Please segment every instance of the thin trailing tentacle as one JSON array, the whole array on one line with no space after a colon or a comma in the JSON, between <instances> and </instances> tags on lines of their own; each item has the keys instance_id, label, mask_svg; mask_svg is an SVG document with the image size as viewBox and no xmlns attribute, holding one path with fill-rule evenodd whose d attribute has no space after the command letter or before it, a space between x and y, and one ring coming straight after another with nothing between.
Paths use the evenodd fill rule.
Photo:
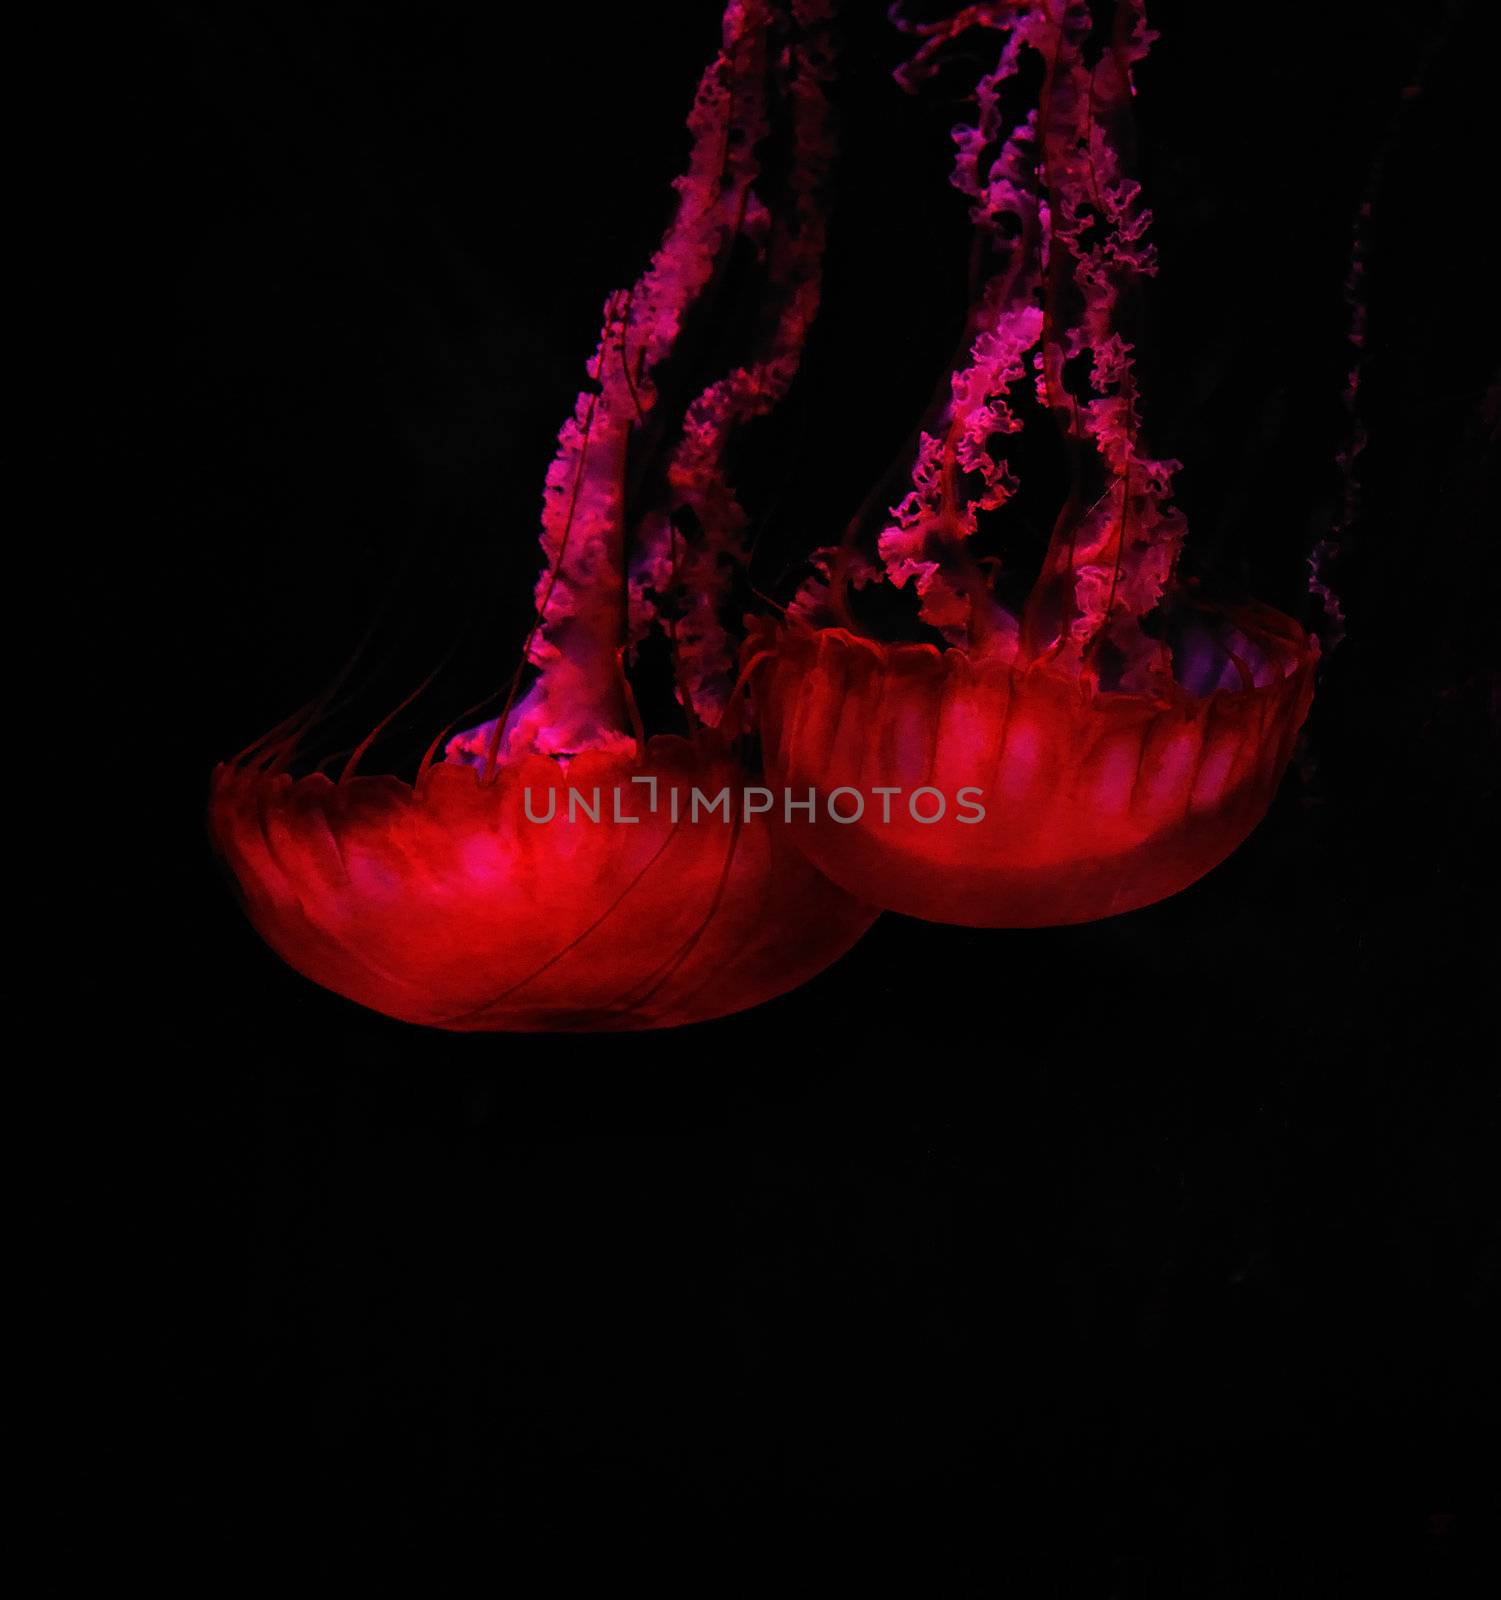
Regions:
<instances>
[{"instance_id":1,"label":"thin trailing tentacle","mask_svg":"<svg viewBox=\"0 0 1501 1600\"><path fill-rule=\"evenodd\" d=\"M1348 319L1349 364L1342 399L1345 415L1345 432L1335 456L1339 494L1328 530L1313 543L1308 558L1308 590L1318 601L1323 614L1321 633L1326 653L1344 638L1347 618L1334 584L1340 561L1360 513L1361 459L1368 443L1360 396L1367 361L1365 276L1373 210L1385 179L1386 167L1402 135L1413 107L1420 101L1431 65L1448 41L1459 7L1451 3L1429 35L1414 70L1402 90L1398 106L1373 154L1351 228L1351 255L1342 291Z\"/></svg>"}]
</instances>

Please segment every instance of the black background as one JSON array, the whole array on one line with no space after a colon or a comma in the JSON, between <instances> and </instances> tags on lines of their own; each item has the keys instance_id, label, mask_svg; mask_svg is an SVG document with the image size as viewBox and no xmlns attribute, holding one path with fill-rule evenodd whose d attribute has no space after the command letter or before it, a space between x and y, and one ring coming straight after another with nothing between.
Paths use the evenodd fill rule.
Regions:
<instances>
[{"instance_id":1,"label":"black background","mask_svg":"<svg viewBox=\"0 0 1501 1600\"><path fill-rule=\"evenodd\" d=\"M1479 885L1496 792L1486 695L1496 548L1478 406L1495 361L1493 262L1483 246L1497 157L1474 18L1455 7L1419 98L1400 97L1444 12L1343 0L1294 18L1247 7L1154 5L1163 38L1139 75L1140 161L1163 260L1145 343L1154 443L1187 462L1180 486L1201 560L1290 610L1302 607L1303 554L1336 495L1350 222L1378 146L1392 140L1371 223L1365 511L1341 574L1351 633L1327 665L1301 755L1263 828L1217 872L1170 902L1092 927L979 933L884 917L850 957L792 996L716 1024L642 1037L446 1037L370 1015L285 970L241 922L201 821L209 769L319 688L380 616L364 688L377 716L459 642L414 739L510 672L525 624L542 476L610 290L635 278L665 224L691 89L718 36L713 1L666 6L180 6L148 12L121 48L126 110L101 143L120 217L103 241L121 297L111 437L129 493L106 580L145 591L121 609L143 781L118 889L131 1060L113 1064L122 1168L96 1209L111 1266L121 1413L101 1432L101 1482L158 1571L480 1576L552 1593L586 1568L714 1593L903 1572L932 1592L1139 1597L1469 1592L1487 1555L1494 1475L1496 1247L1485 1183L1496 1153L1493 905ZM908 100L888 79L901 51L876 6L850 4L826 306L784 414L762 431L746 491L764 534L757 579L785 594L795 552L834 537L918 414L963 319L967 224L946 179L957 79Z\"/></svg>"}]
</instances>

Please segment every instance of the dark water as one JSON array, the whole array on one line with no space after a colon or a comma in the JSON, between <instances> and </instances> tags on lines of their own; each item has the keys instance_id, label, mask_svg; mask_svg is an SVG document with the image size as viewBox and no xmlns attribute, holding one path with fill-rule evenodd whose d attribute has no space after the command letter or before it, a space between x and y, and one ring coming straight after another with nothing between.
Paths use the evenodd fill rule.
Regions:
<instances>
[{"instance_id":1,"label":"dark water","mask_svg":"<svg viewBox=\"0 0 1501 1600\"><path fill-rule=\"evenodd\" d=\"M1329 664L1298 763L1265 824L1222 869L1171 902L1105 924L1036 933L976 933L884 918L850 958L799 992L745 1016L656 1038L443 1037L366 1014L284 970L241 921L206 847L200 814L209 767L318 688L387 601L368 691L377 716L462 639L415 741L510 670L525 623L542 475L610 288L633 278L661 232L690 88L717 35L713 7L161 8L132 42L125 137L100 135L124 217L109 233L130 349L114 431L133 483L104 559L145 592L122 608L152 732L104 963L121 991L88 1091L111 1108L101 1182L83 1185L110 1383L85 1525L115 1516L158 1571L472 1574L534 1594L564 1591L585 1568L713 1594L896 1573L934 1593L1139 1597L1474 1592L1495 1492L1495 920L1483 881L1497 793L1490 713L1495 512L1476 408L1498 352L1483 230L1496 158L1473 20L1460 17L1399 129L1371 220L1366 507L1341 574L1351 634ZM1143 360L1156 448L1180 456L1197 562L1289 609L1336 494L1349 222L1430 25L1397 5L1341 3L1285 18L1245 7L1153 7L1163 39L1141 75L1141 163L1163 258ZM876 7L854 7L825 312L786 410L762 430L746 494L765 530L757 576L784 583L800 549L834 536L920 412L962 319L967 236L943 133L961 106L901 97L885 77L897 54Z\"/></svg>"}]
</instances>

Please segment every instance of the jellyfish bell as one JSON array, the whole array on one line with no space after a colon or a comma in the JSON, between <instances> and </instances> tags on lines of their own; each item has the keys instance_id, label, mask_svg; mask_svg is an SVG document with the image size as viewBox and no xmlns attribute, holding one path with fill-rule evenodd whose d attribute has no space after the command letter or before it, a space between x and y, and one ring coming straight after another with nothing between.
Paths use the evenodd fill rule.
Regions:
<instances>
[{"instance_id":1,"label":"jellyfish bell","mask_svg":"<svg viewBox=\"0 0 1501 1600\"><path fill-rule=\"evenodd\" d=\"M962 352L917 440L910 485L879 532L874 560L858 547L859 518L842 546L818 552L816 572L781 619L759 623L744 652L756 691L768 783L825 800L793 819L799 845L832 879L890 909L941 922L1018 927L1088 921L1143 906L1183 889L1221 862L1261 820L1276 789L1311 699L1318 644L1300 625L1261 604L1210 602L1176 571L1186 526L1171 497L1177 463L1147 453L1124 306L1139 280L1156 269L1138 186L1122 168L1134 68L1152 41L1139 0L1121 0L1108 30L1077 0L1001 0L968 7L947 21L902 25L922 41L901 77L908 87L935 69L948 42L976 27L1002 35L999 65L976 88L977 123L955 129L954 183L966 196L991 268L971 309ZM1044 425L1061 440L1070 485L1027 593L996 581L1005 564L989 544L1018 492L1022 434ZM929 644L874 638L852 615L861 598L879 590L913 597ZM1037 104L1009 128L1001 110L1029 51L1040 64Z\"/></svg>"},{"instance_id":2,"label":"jellyfish bell","mask_svg":"<svg viewBox=\"0 0 1501 1600\"><path fill-rule=\"evenodd\" d=\"M798 843L830 878L911 916L964 925L1029 927L1089 921L1149 904L1186 888L1232 852L1262 819L1282 774L1311 697L1314 652L1301 632L1274 611L1245 610L1224 619L1242 648L1212 689L1171 679L1156 693L1111 692L1043 662L1019 665L925 644L883 644L841 629L763 626L756 639L768 647L759 686L768 783L833 798L846 791L864 801L843 800L792 817Z\"/></svg>"},{"instance_id":3,"label":"jellyfish bell","mask_svg":"<svg viewBox=\"0 0 1501 1600\"><path fill-rule=\"evenodd\" d=\"M761 813L731 752L678 737L658 737L641 752L588 751L565 765L537 753L505 762L491 782L460 761L434 762L414 785L389 777L267 776L246 768L221 767L215 776L211 813L216 841L241 887L247 913L260 935L289 964L324 987L387 1015L453 1030L596 1031L660 1028L713 1018L763 1002L812 977L853 944L875 915L821 875Z\"/></svg>"},{"instance_id":4,"label":"jellyfish bell","mask_svg":"<svg viewBox=\"0 0 1501 1600\"><path fill-rule=\"evenodd\" d=\"M615 1030L669 1027L735 1012L798 986L850 948L877 913L830 881L788 842L734 755L746 708L725 611L748 522L724 474L725 446L737 426L771 408L789 383L817 303L823 234L817 200L831 148L823 86L829 70L825 0L730 0L719 55L703 77L690 119L691 152L673 220L646 274L628 291L608 298L600 341L546 481L536 619L525 652L535 678L521 695L519 673L498 717L433 742L412 780L360 773L368 739L337 777L291 771L316 707L213 774L209 826L257 931L283 959L314 982L386 1015L454 1030ZM702 388L679 412L658 393L657 381L689 320L735 250L751 258L761 287L757 331L743 362ZM686 733L646 737L631 684L632 651L649 637L666 638ZM757 178L772 152L767 103L774 94L786 128L782 203L774 216L757 196Z\"/></svg>"}]
</instances>

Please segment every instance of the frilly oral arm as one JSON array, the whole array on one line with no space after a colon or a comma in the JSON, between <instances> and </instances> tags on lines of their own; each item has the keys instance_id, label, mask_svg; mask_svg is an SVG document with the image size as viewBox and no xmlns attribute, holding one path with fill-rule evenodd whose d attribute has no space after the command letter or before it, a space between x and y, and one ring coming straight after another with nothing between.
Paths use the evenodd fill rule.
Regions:
<instances>
[{"instance_id":1,"label":"frilly oral arm","mask_svg":"<svg viewBox=\"0 0 1501 1600\"><path fill-rule=\"evenodd\" d=\"M898 24L926 41L897 77L909 90L937 70L939 48L974 26L1006 31L999 65L976 85L976 122L954 128L956 155L951 182L971 200L970 217L1000 264L984 285L970 316L968 358L952 373L945 407L921 438L912 474L913 490L891 510L892 521L880 534L878 548L888 576L898 586L912 581L921 600L921 616L953 642L1005 657L1015 650L1015 622L991 599L989 579L967 551L980 511L998 509L1015 493L1019 483L1007 464L993 453L992 439L1018 432L1022 425L1007 396L1026 377L1028 355L1041 336L1039 207L1036 189L1036 120L1032 114L1008 131L1002 122L1001 87L1018 72L1023 47L1044 48L1048 19L1045 9L1021 3L970 6L944 23ZM984 152L1000 147L989 166L981 165Z\"/></svg>"},{"instance_id":2,"label":"frilly oral arm","mask_svg":"<svg viewBox=\"0 0 1501 1600\"><path fill-rule=\"evenodd\" d=\"M1085 6L1057 5L1057 37L1044 91L1042 141L1049 227L1046 308L1039 396L1080 451L1083 477L1095 486L1088 504L1060 516L1022 624L1023 650L1049 656L1068 671L1083 671L1093 650L1109 642L1121 664L1121 687L1144 688L1170 671L1166 650L1141 632L1139 620L1157 605L1172 573L1187 525L1170 502L1176 461L1152 458L1140 448L1141 419L1130 344L1121 336L1122 304L1140 277L1156 272L1155 252L1145 237L1151 214L1139 204L1140 186L1122 172L1120 152L1129 133L1132 69L1152 43L1140 0L1120 0L1112 38L1091 67L1084 58L1090 18ZM1068 373L1089 356L1088 390L1075 394Z\"/></svg>"},{"instance_id":3,"label":"frilly oral arm","mask_svg":"<svg viewBox=\"0 0 1501 1600\"><path fill-rule=\"evenodd\" d=\"M632 745L621 656L625 643L625 476L631 439L657 403L653 374L675 345L686 314L711 280L717 263L742 224L756 171L754 149L764 125L765 56L771 12L763 0L732 0L725 13L721 50L700 83L688 125L692 140L688 170L675 182L679 202L672 222L647 271L630 291L610 295L598 348L587 369L590 381L561 432L544 493L542 543L545 565L537 586L537 619L528 654L541 673L503 730L505 750L566 754L588 749L624 749Z\"/></svg>"},{"instance_id":4,"label":"frilly oral arm","mask_svg":"<svg viewBox=\"0 0 1501 1600\"><path fill-rule=\"evenodd\" d=\"M736 679L736 643L725 628L724 607L734 568L746 564L748 519L728 479L725 457L736 428L768 412L783 398L797 371L806 335L819 307L825 231L822 198L834 152L831 112L823 89L834 71L828 33L833 7L827 0L797 0L792 9L794 35L776 59L777 78L791 114L791 155L786 210L768 217L752 198L746 233L754 225L769 293L762 311L760 332L749 360L703 390L686 410L680 441L668 466L669 503L646 517L631 577L631 636L638 643L655 622L667 629L677 670L679 698L701 724L719 725ZM665 600L672 619L661 621L661 602ZM685 523L695 530L691 540L681 534Z\"/></svg>"}]
</instances>

